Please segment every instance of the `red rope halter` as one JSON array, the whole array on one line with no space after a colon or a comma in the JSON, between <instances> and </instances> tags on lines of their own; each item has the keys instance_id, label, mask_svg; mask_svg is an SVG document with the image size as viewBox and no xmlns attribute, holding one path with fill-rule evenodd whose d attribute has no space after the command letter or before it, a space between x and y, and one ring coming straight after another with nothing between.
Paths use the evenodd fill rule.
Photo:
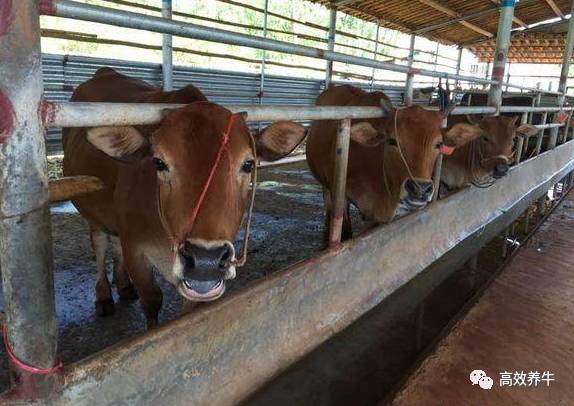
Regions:
<instances>
[{"instance_id":1,"label":"red rope halter","mask_svg":"<svg viewBox=\"0 0 574 406\"><path fill-rule=\"evenodd\" d=\"M49 368L41 368L30 365L18 359L11 348L7 336L6 325L4 322L2 325L2 332L4 343L5 349L11 364L21 371L28 372L26 373L41 375L48 375L56 372L63 367L63 363L59 360L53 367Z\"/></svg>"}]
</instances>

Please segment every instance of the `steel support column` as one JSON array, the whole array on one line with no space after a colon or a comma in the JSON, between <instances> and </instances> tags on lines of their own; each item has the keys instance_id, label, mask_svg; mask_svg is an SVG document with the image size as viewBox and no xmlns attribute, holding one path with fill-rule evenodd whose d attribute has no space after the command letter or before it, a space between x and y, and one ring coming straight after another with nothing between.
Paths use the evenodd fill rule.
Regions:
<instances>
[{"instance_id":1,"label":"steel support column","mask_svg":"<svg viewBox=\"0 0 574 406\"><path fill-rule=\"evenodd\" d=\"M491 79L500 83L490 85L488 100L488 105L499 109L502 103L502 84L504 77L505 66L507 61L507 56L510 43L510 36L512 25L512 20L514 12L515 0L502 0L496 42L496 48L495 52Z\"/></svg>"},{"instance_id":2,"label":"steel support column","mask_svg":"<svg viewBox=\"0 0 574 406\"><path fill-rule=\"evenodd\" d=\"M413 99L414 77L414 72L412 71L412 67L414 59L414 50L416 38L415 34L411 34L410 38L410 42L408 58L408 63L409 71L407 74L405 91L404 102L406 106L412 105Z\"/></svg>"},{"instance_id":3,"label":"steel support column","mask_svg":"<svg viewBox=\"0 0 574 406\"><path fill-rule=\"evenodd\" d=\"M162 34L162 72L163 88L165 91L169 91L173 89L173 57L172 34ZM168 19L172 19L172 0L162 0L162 17Z\"/></svg>"},{"instance_id":4,"label":"steel support column","mask_svg":"<svg viewBox=\"0 0 574 406\"><path fill-rule=\"evenodd\" d=\"M328 42L328 52L334 52L335 42L336 27L337 15L337 10L335 6L330 9L329 23ZM333 60L328 60L326 65L326 69L325 88L328 88L330 84L332 79L333 67Z\"/></svg>"},{"instance_id":5,"label":"steel support column","mask_svg":"<svg viewBox=\"0 0 574 406\"><path fill-rule=\"evenodd\" d=\"M558 97L559 106L563 106L565 101L569 69L570 69L574 42L574 18L570 18L569 20L567 37L563 54L563 60L559 82L558 91L561 93ZM549 144L549 148L553 148L556 146L558 135L558 128L552 129ZM571 10L574 10L574 0L571 1ZM558 114L555 114L553 122L557 122Z\"/></svg>"},{"instance_id":6,"label":"steel support column","mask_svg":"<svg viewBox=\"0 0 574 406\"><path fill-rule=\"evenodd\" d=\"M38 1L1 2L4 11L0 15L0 39L0 258L8 343L16 357L22 362L40 368L54 367L57 341L53 282L51 226L48 208L48 179L44 140L44 128L41 121L43 85L42 81ZM27 398L42 397L48 393L54 380L53 375L33 375L15 368L11 362L11 380L16 397Z\"/></svg>"}]
</instances>

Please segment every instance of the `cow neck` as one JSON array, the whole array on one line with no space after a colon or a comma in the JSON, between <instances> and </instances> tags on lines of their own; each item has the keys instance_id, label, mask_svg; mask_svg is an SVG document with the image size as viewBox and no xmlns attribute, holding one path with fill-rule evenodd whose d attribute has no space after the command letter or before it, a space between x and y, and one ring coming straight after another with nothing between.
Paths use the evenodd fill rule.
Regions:
<instances>
[{"instance_id":1,"label":"cow neck","mask_svg":"<svg viewBox=\"0 0 574 406\"><path fill-rule=\"evenodd\" d=\"M236 114L231 114L218 149L216 157L213 162L209 175L204 184L200 195L193 209L188 226L184 228L189 234L193 228L194 224L214 177L222 157L223 153L229 142L232 128L237 116ZM244 225L244 239L240 258L233 261L228 265L233 265L237 267L242 267L246 263L248 243L254 204L257 181L257 163L256 163L251 174L251 191L247 215ZM171 242L174 256L177 254L177 248L184 242L178 241L169 224L165 218L165 214L161 203L160 186L159 180L157 183L157 191L156 195L160 221ZM254 139L250 132L248 132L251 147L255 160L257 156L256 144Z\"/></svg>"}]
</instances>

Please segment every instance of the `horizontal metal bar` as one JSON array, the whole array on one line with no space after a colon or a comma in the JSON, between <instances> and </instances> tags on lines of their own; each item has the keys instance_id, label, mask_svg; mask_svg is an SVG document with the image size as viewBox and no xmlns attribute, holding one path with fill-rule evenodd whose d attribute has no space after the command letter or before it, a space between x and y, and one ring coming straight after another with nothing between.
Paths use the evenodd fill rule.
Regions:
<instances>
[{"instance_id":1,"label":"horizontal metal bar","mask_svg":"<svg viewBox=\"0 0 574 406\"><path fill-rule=\"evenodd\" d=\"M135 125L154 124L160 122L165 109L181 108L186 104L125 103L100 103L66 102L56 103L44 102L44 123L46 127L81 127ZM228 109L234 113L243 112L247 113L246 121L252 122L288 120L318 120L351 118L355 119L384 117L384 111L378 107L318 106L268 105L226 105ZM572 111L574 107L566 107L562 109L555 107L504 106L500 110L507 113ZM490 114L495 113L496 108L485 106L459 106L452 111L451 115L476 114ZM438 107L424 107L429 110L436 111Z\"/></svg>"},{"instance_id":2,"label":"horizontal metal bar","mask_svg":"<svg viewBox=\"0 0 574 406\"><path fill-rule=\"evenodd\" d=\"M420 211L364 234L331 250L253 284L248 288L140 336L122 342L95 356L67 367L62 388L49 401L56 406L80 401L85 404L136 403L180 403L183 398L198 404L222 405L239 403L272 378L329 338L346 327L416 277L429 277L425 269L460 243L483 232L488 227L517 206L521 208L574 168L574 142L569 142L515 167L503 178L487 189L469 187ZM402 255L405 245L410 246L409 255Z\"/></svg>"},{"instance_id":3,"label":"horizontal metal bar","mask_svg":"<svg viewBox=\"0 0 574 406\"><path fill-rule=\"evenodd\" d=\"M505 113L511 113L534 112L551 112L570 111L574 110L574 107L544 107L517 106L500 106L500 112Z\"/></svg>"},{"instance_id":4,"label":"horizontal metal bar","mask_svg":"<svg viewBox=\"0 0 574 406\"><path fill-rule=\"evenodd\" d=\"M551 124L534 125L535 128L541 129L558 128L563 127L566 125L562 123L549 123Z\"/></svg>"},{"instance_id":5,"label":"horizontal metal bar","mask_svg":"<svg viewBox=\"0 0 574 406\"><path fill-rule=\"evenodd\" d=\"M53 0L53 15L61 17L95 22L129 28L145 30L183 37L254 48L327 60L337 62L346 63L404 73L412 72L408 66L393 64L316 48L308 47L262 37L254 36L177 21L131 12L79 3L68 0ZM414 73L419 75L487 84L493 84L498 83L491 80L422 69L416 69Z\"/></svg>"},{"instance_id":6,"label":"horizontal metal bar","mask_svg":"<svg viewBox=\"0 0 574 406\"><path fill-rule=\"evenodd\" d=\"M185 104L123 103L84 103L64 102L62 103L46 103L49 113L44 115L46 127L90 127L108 125L133 125L154 124L160 122L165 109L185 107ZM357 118L372 118L385 116L382 108L374 107L325 106L319 107L310 106L274 105L228 105L227 108L234 113L243 112L247 113L246 121L251 122L287 120L311 120Z\"/></svg>"}]
</instances>

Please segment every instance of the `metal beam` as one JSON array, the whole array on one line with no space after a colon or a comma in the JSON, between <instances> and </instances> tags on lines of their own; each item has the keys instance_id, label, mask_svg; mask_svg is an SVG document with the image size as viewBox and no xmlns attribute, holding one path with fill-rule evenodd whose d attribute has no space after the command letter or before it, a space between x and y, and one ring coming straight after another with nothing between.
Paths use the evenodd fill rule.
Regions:
<instances>
[{"instance_id":1,"label":"metal beam","mask_svg":"<svg viewBox=\"0 0 574 406\"><path fill-rule=\"evenodd\" d=\"M454 24L471 19L476 18L484 17L498 12L500 7L489 9L466 15L462 15L459 17L442 22L426 26L413 31L416 34L421 34L436 30ZM513 16L513 21L524 28L528 25L518 18ZM526 4L534 2L540 0L524 0L519 4L522 6ZM500 5L500 1L496 0L491 1L498 6Z\"/></svg>"},{"instance_id":2,"label":"metal beam","mask_svg":"<svg viewBox=\"0 0 574 406\"><path fill-rule=\"evenodd\" d=\"M122 341L104 352L69 366L64 372L62 387L50 400L52 405L124 403L171 404L185 403L219 405L241 403L271 379L335 334L341 331L415 278L425 281L436 278L436 274L425 269L456 247L470 240L477 246L476 239L483 241L493 236L493 230L505 226L553 184L574 169L574 143L568 143L512 168L508 175L487 189L469 187L420 211L369 232L258 282L243 290L137 337ZM405 245L409 246L409 255L402 255Z\"/></svg>"},{"instance_id":3,"label":"metal beam","mask_svg":"<svg viewBox=\"0 0 574 406\"><path fill-rule=\"evenodd\" d=\"M445 14L450 15L448 16L459 18L463 16L461 14L433 0L417 0L417 1ZM464 26L474 31L490 38L494 37L494 34L477 26L476 24L469 23L463 19L463 20L458 21L459 24Z\"/></svg>"},{"instance_id":4,"label":"metal beam","mask_svg":"<svg viewBox=\"0 0 574 406\"><path fill-rule=\"evenodd\" d=\"M545 0L545 1L555 14L562 19L565 19L565 16L560 9L553 0Z\"/></svg>"},{"instance_id":5,"label":"metal beam","mask_svg":"<svg viewBox=\"0 0 574 406\"><path fill-rule=\"evenodd\" d=\"M488 105L499 109L502 103L502 85L509 46L510 44L510 37L512 25L512 17L514 12L515 0L504 0L502 4L498 25L496 41L496 48L493 59L494 59L491 78L498 83L490 86L488 98Z\"/></svg>"},{"instance_id":6,"label":"metal beam","mask_svg":"<svg viewBox=\"0 0 574 406\"><path fill-rule=\"evenodd\" d=\"M414 53L416 37L414 34L411 34L410 39L410 44L409 48L408 61L407 65L411 69L407 75L406 82L404 100L404 104L408 106L412 105L413 100L414 80L414 73L412 72L412 68L414 57ZM436 54L435 56L435 62L436 60Z\"/></svg>"},{"instance_id":7,"label":"metal beam","mask_svg":"<svg viewBox=\"0 0 574 406\"><path fill-rule=\"evenodd\" d=\"M38 14L39 1L0 2L3 13L0 13L0 258L7 340L6 344L20 362L42 369L52 368L55 363L57 340L55 307L53 283L51 223L48 208L48 179L44 138L44 129L41 120L43 86L42 81L39 19ZM55 379L55 375L35 374L20 367L12 359L10 363L11 381L18 391L18 398L30 399L47 395Z\"/></svg>"}]
</instances>

